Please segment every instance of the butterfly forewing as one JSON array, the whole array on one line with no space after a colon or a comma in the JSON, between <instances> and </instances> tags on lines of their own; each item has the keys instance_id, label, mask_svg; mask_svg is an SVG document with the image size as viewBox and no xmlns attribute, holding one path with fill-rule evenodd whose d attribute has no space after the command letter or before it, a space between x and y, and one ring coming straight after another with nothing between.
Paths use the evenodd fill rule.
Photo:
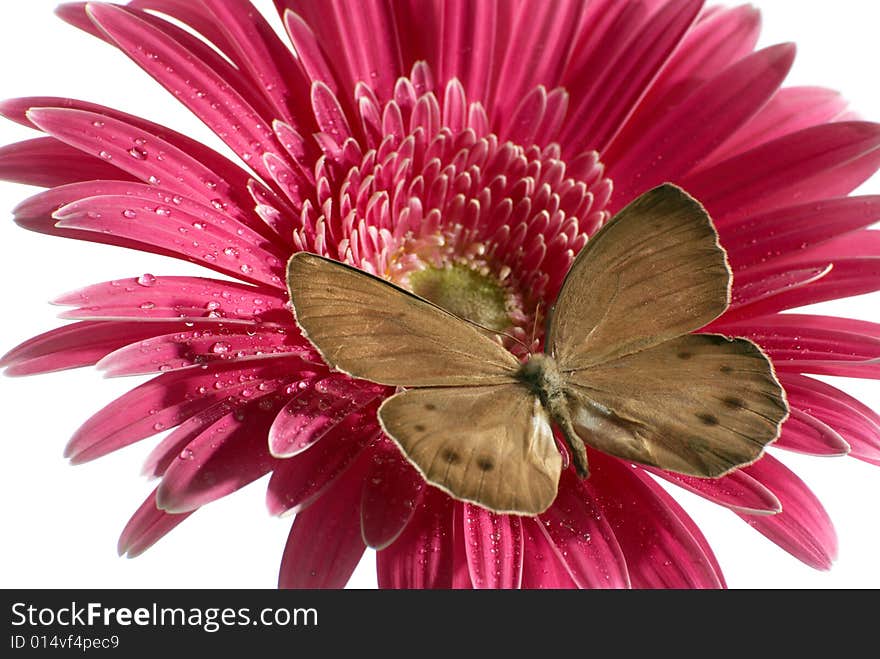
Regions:
<instances>
[{"instance_id":1,"label":"butterfly forewing","mask_svg":"<svg viewBox=\"0 0 880 659\"><path fill-rule=\"evenodd\" d=\"M346 265L309 253L297 253L289 260L287 282L298 324L329 365L356 377L387 385L422 387L495 384L513 381L519 365L517 359L481 329L390 283Z\"/></svg>"},{"instance_id":2,"label":"butterfly forewing","mask_svg":"<svg viewBox=\"0 0 880 659\"><path fill-rule=\"evenodd\" d=\"M574 262L559 294L551 320L546 349L557 361L561 370L580 369L653 346L704 326L723 312L729 302L730 270L710 218L701 205L677 187L667 184L646 193L621 211L589 241Z\"/></svg>"},{"instance_id":3,"label":"butterfly forewing","mask_svg":"<svg viewBox=\"0 0 880 659\"><path fill-rule=\"evenodd\" d=\"M562 460L554 441L547 414L539 400L521 384L483 387L416 389L397 394L384 402L379 411L379 417L385 431L399 446L425 479L458 499L473 502L496 512L530 515L540 514L550 506L556 495Z\"/></svg>"},{"instance_id":4,"label":"butterfly forewing","mask_svg":"<svg viewBox=\"0 0 880 659\"><path fill-rule=\"evenodd\" d=\"M567 373L566 391L569 413L576 431L588 444L604 452L626 459L700 477L717 477L757 459L767 444L777 438L781 424L787 416L787 407L783 392L766 357L756 345L746 339L729 339L719 335L698 334L683 336L642 351L583 370Z\"/></svg>"}]
</instances>

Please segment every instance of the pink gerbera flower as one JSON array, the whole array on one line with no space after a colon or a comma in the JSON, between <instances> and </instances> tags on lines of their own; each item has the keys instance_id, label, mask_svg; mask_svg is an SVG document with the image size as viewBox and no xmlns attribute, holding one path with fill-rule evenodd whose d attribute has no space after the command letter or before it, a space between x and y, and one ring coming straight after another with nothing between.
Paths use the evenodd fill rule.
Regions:
<instances>
[{"instance_id":1,"label":"pink gerbera flower","mask_svg":"<svg viewBox=\"0 0 880 659\"><path fill-rule=\"evenodd\" d=\"M654 477L665 479L726 508L809 566L827 569L836 553L836 537L824 508L799 478L772 456L715 481L633 466L592 450L588 481L564 472L555 505L536 519L497 515L429 488L376 424L376 409L389 390L330 372L293 321L284 282L285 261L297 250L316 252L390 279L463 316L529 341L578 251L609 216L644 191L670 180L700 200L714 218L734 271L734 302L706 331L751 338L771 356L792 409L776 447L816 455L844 455L880 464L880 415L813 374L876 378L880 325L785 310L880 289L877 234L864 230L880 216L880 197L847 197L880 167L880 126L849 117L839 96L819 88L781 87L795 56L790 43L754 51L760 22L753 7L705 8L700 0L486 1L275 0L289 44L244 0L136 0L126 5L75 3L60 7L61 18L119 48L206 123L240 157L240 164L162 125L84 101L46 96L5 101L0 113L46 135L0 149L0 177L48 188L15 208L15 222L29 230L178 257L222 274L223 278L140 275L90 286L58 298L72 323L33 338L2 358L8 374L21 375L96 364L108 375L158 374L93 415L76 432L65 453L78 464L167 431L148 460L148 472L161 480L121 533L119 552L137 556L203 506L269 473L268 504L272 514L296 513L280 567L281 587L343 587L368 546L376 549L380 587L722 587L722 572L699 528Z\"/></svg>"}]
</instances>

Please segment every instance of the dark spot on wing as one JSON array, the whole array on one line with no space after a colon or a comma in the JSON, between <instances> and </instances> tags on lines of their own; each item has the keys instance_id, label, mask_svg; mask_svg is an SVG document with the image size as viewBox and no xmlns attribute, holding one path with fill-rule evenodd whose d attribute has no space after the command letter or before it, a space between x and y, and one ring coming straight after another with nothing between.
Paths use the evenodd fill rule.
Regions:
<instances>
[{"instance_id":1,"label":"dark spot on wing","mask_svg":"<svg viewBox=\"0 0 880 659\"><path fill-rule=\"evenodd\" d=\"M722 365L720 368L720 372L727 374L733 372L733 368L727 365Z\"/></svg>"},{"instance_id":2,"label":"dark spot on wing","mask_svg":"<svg viewBox=\"0 0 880 659\"><path fill-rule=\"evenodd\" d=\"M708 426L713 426L718 425L719 422L717 417L711 414L706 413L702 413L696 415L699 420L704 424Z\"/></svg>"},{"instance_id":3,"label":"dark spot on wing","mask_svg":"<svg viewBox=\"0 0 880 659\"><path fill-rule=\"evenodd\" d=\"M417 432L423 432L427 429L424 425L420 424L416 424L415 423L414 428Z\"/></svg>"},{"instance_id":4,"label":"dark spot on wing","mask_svg":"<svg viewBox=\"0 0 880 659\"><path fill-rule=\"evenodd\" d=\"M677 358L684 360L690 359L693 356L691 352L686 351L682 351L677 354Z\"/></svg>"},{"instance_id":5,"label":"dark spot on wing","mask_svg":"<svg viewBox=\"0 0 880 659\"><path fill-rule=\"evenodd\" d=\"M457 464L461 459L459 455L453 450L449 449L445 449L442 454L442 458L449 464Z\"/></svg>"},{"instance_id":6,"label":"dark spot on wing","mask_svg":"<svg viewBox=\"0 0 880 659\"><path fill-rule=\"evenodd\" d=\"M494 462L489 458L484 456L477 459L477 465L480 470L486 472L490 471L495 467Z\"/></svg>"},{"instance_id":7,"label":"dark spot on wing","mask_svg":"<svg viewBox=\"0 0 880 659\"><path fill-rule=\"evenodd\" d=\"M428 411L433 411L437 409L435 404L430 403L428 403L424 405L424 409Z\"/></svg>"},{"instance_id":8,"label":"dark spot on wing","mask_svg":"<svg viewBox=\"0 0 880 659\"><path fill-rule=\"evenodd\" d=\"M730 396L724 398L723 402L728 408L733 409L740 409L746 406L743 400L737 397Z\"/></svg>"}]
</instances>

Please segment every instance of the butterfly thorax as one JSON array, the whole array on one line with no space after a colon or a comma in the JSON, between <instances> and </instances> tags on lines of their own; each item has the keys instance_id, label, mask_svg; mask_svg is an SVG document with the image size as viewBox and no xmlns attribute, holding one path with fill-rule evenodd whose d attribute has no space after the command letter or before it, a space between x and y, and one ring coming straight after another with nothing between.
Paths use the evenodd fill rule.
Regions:
<instances>
[{"instance_id":1,"label":"butterfly thorax","mask_svg":"<svg viewBox=\"0 0 880 659\"><path fill-rule=\"evenodd\" d=\"M538 396L546 409L551 412L552 401L564 395L563 382L554 359L548 355L542 353L530 354L527 361L521 366L517 375L518 379L527 386L534 394Z\"/></svg>"},{"instance_id":2,"label":"butterfly thorax","mask_svg":"<svg viewBox=\"0 0 880 659\"><path fill-rule=\"evenodd\" d=\"M579 474L585 478L589 473L584 443L574 430L567 403L563 379L553 358L543 353L537 353L529 356L528 360L521 366L516 377L537 396L550 417L561 430L572 453L572 459Z\"/></svg>"}]
</instances>

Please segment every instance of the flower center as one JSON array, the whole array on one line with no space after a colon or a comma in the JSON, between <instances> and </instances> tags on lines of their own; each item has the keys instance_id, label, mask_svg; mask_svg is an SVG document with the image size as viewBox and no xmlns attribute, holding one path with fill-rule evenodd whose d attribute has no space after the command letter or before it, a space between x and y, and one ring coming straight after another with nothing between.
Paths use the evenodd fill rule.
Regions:
<instances>
[{"instance_id":1,"label":"flower center","mask_svg":"<svg viewBox=\"0 0 880 659\"><path fill-rule=\"evenodd\" d=\"M381 101L363 84L356 91L358 121L343 128L326 121L317 137L323 154L311 172L303 167L302 180L314 180L314 185L292 185L291 197L298 199L302 189L314 189L315 196L297 204L302 210L294 237L297 248L320 253L390 280L461 317L515 339L500 338L509 349L520 352L513 344L534 340L531 351L541 344L542 310L552 303L576 254L606 218L611 186L596 153L570 154L566 159L555 140L559 106L545 118L536 109L565 94L537 88L533 95L546 100L536 106L524 101L523 116L501 133L491 132L489 119L479 102L469 102L456 79L436 92L430 70L423 64L417 64L410 79L399 79L392 99ZM324 105L316 109L316 118L326 117Z\"/></svg>"},{"instance_id":2,"label":"flower center","mask_svg":"<svg viewBox=\"0 0 880 659\"><path fill-rule=\"evenodd\" d=\"M463 264L455 264L439 268L429 266L409 274L409 288L418 295L425 298L452 313L487 328L501 332L510 329L512 321L505 290L489 275L482 274Z\"/></svg>"}]
</instances>

